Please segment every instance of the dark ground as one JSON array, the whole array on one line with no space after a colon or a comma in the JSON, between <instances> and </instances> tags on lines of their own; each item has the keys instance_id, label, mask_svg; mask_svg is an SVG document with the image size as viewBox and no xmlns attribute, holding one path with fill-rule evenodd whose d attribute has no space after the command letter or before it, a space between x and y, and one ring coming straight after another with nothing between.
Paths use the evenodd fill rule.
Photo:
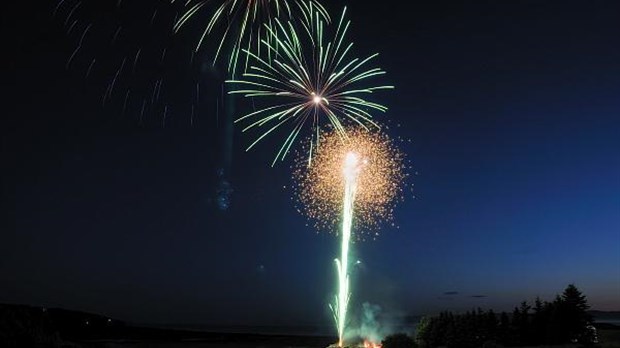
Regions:
<instances>
[{"instance_id":1,"label":"dark ground","mask_svg":"<svg viewBox=\"0 0 620 348\"><path fill-rule=\"evenodd\" d=\"M291 335L275 335L244 333L220 333L199 331L155 328L138 326L97 314L54 308L30 307L32 306L0 304L0 347L6 348L15 347L153 347L222 347L326 347L335 340L331 337Z\"/></svg>"},{"instance_id":2,"label":"dark ground","mask_svg":"<svg viewBox=\"0 0 620 348\"><path fill-rule=\"evenodd\" d=\"M0 304L0 348L41 347L96 348L133 348L154 347L205 348L224 347L228 348L281 347L327 347L336 340L332 337L276 334L206 332L195 330L167 329L139 326L97 314L56 308L48 308L9 304ZM620 348L620 326L606 322L595 323L601 348Z\"/></svg>"}]
</instances>

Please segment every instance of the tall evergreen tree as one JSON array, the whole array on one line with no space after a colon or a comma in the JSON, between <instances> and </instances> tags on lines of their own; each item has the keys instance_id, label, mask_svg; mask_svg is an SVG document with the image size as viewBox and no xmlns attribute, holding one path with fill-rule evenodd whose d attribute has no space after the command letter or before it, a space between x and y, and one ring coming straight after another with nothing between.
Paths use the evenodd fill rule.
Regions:
<instances>
[{"instance_id":1,"label":"tall evergreen tree","mask_svg":"<svg viewBox=\"0 0 620 348\"><path fill-rule=\"evenodd\" d=\"M588 334L587 326L591 324L592 320L591 316L586 312L590 308L587 302L586 296L581 293L574 284L569 284L562 294L563 310L565 317L565 322L567 334L571 341L582 341Z\"/></svg>"},{"instance_id":2,"label":"tall evergreen tree","mask_svg":"<svg viewBox=\"0 0 620 348\"><path fill-rule=\"evenodd\" d=\"M508 313L504 312L502 312L500 316L500 322L498 330L498 338L499 342L506 346L508 346L512 344L511 336L510 319Z\"/></svg>"},{"instance_id":3,"label":"tall evergreen tree","mask_svg":"<svg viewBox=\"0 0 620 348\"><path fill-rule=\"evenodd\" d=\"M547 328L548 316L548 312L546 309L547 304L542 302L540 298L536 297L534 304L533 311L533 315L531 323L531 344L540 345L545 343L545 333Z\"/></svg>"},{"instance_id":4,"label":"tall evergreen tree","mask_svg":"<svg viewBox=\"0 0 620 348\"><path fill-rule=\"evenodd\" d=\"M524 300L519 307L519 321L517 324L517 333L520 338L521 344L531 344L531 336L530 331L531 333L530 322L530 315L529 310L532 308Z\"/></svg>"},{"instance_id":5,"label":"tall evergreen tree","mask_svg":"<svg viewBox=\"0 0 620 348\"><path fill-rule=\"evenodd\" d=\"M566 327L564 323L565 317L565 308L562 297L560 295L556 295L555 300L548 305L548 317L546 335L546 339L545 340L547 344L562 344L570 341L566 333Z\"/></svg>"}]
</instances>

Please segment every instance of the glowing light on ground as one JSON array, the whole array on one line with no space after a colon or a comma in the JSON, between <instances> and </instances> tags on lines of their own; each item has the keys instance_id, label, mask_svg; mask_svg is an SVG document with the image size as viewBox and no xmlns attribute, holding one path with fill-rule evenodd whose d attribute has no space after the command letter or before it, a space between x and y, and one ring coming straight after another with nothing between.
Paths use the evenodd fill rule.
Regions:
<instances>
[{"instance_id":1,"label":"glowing light on ground","mask_svg":"<svg viewBox=\"0 0 620 348\"><path fill-rule=\"evenodd\" d=\"M365 340L363 343L363 347L366 348L382 348L382 344L381 343L377 343L369 341L370 340Z\"/></svg>"}]
</instances>

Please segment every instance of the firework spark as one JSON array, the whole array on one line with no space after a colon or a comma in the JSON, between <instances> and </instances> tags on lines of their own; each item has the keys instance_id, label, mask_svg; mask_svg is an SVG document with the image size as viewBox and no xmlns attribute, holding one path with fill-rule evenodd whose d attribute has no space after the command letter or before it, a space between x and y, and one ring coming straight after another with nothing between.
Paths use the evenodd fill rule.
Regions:
<instances>
[{"instance_id":1,"label":"firework spark","mask_svg":"<svg viewBox=\"0 0 620 348\"><path fill-rule=\"evenodd\" d=\"M378 127L372 118L371 111L385 112L387 108L381 104L367 100L367 96L378 90L394 88L386 85L368 85L370 78L385 74L381 68L367 66L377 53L363 59L350 57L353 44L345 41L351 21L346 20L346 7L334 30L322 17L319 10L311 3L301 3L303 16L285 22L275 18L272 23L265 25L265 38L260 41L270 58L266 59L249 50L243 50L253 62L240 79L227 81L237 88L229 93L242 94L248 97L257 97L270 103L258 110L238 118L236 122L249 122L244 131L256 128L261 133L248 148L250 149L272 132L286 124L292 125L273 162L284 158L295 141L307 124L311 124L309 155L310 160L319 142L319 133L325 123L330 124L344 137L346 125L351 123L370 128Z\"/></svg>"},{"instance_id":2,"label":"firework spark","mask_svg":"<svg viewBox=\"0 0 620 348\"><path fill-rule=\"evenodd\" d=\"M213 58L213 64L217 61L226 43L230 41L232 48L228 62L228 70L233 76L238 67L238 58L243 49L255 51L260 57L260 41L264 36L263 24L272 25L276 18L290 18L294 12L289 3L297 3L296 1L278 0L223 0L211 13L206 25L203 29L195 49L198 51L208 36L214 35L216 31L221 32L216 52ZM206 0L187 0L186 5L186 10L176 23L174 29L176 33L212 1ZM329 15L323 6L315 0L311 0L312 5L324 19L329 20ZM172 4L178 0L171 0ZM247 58L244 65L247 67Z\"/></svg>"},{"instance_id":3,"label":"firework spark","mask_svg":"<svg viewBox=\"0 0 620 348\"><path fill-rule=\"evenodd\" d=\"M309 166L302 149L294 169L295 191L299 204L298 210L314 221L316 229L330 231L342 221L342 207L346 184L346 178L343 174L343 165L350 154L355 154L361 163L353 205L355 216L353 226L356 232L354 239L364 239L369 236L373 238L378 234L379 224L393 221L393 211L395 204L403 199L404 182L407 176L405 155L397 148L393 140L380 130L366 130L360 126L346 129L346 137L342 137L338 131L323 132L320 137L320 146Z\"/></svg>"}]
</instances>

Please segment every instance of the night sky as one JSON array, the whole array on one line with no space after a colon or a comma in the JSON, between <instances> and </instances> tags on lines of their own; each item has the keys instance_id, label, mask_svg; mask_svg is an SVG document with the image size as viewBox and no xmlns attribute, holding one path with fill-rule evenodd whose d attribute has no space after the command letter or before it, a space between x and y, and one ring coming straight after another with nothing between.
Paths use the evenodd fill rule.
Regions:
<instances>
[{"instance_id":1,"label":"night sky","mask_svg":"<svg viewBox=\"0 0 620 348\"><path fill-rule=\"evenodd\" d=\"M250 138L236 129L233 137L226 136L219 87L221 76L209 69L187 69L188 62L169 54L162 100L141 118L139 102L124 104L122 88L131 77L125 76L105 107L101 98L118 63L116 53L101 51L91 77L83 77L95 52L81 52L66 66L80 36L69 33L62 16L52 17L55 5L26 1L2 11L5 38L2 44L2 158L0 212L0 303L20 303L91 311L138 323L280 325L332 325L327 304L335 290L336 274L332 264L340 241L332 234L316 232L296 210L291 199L291 161L269 167L280 137L274 137L246 154ZM377 63L389 73L383 80L397 87L379 97L391 109L377 120L390 123L389 134L412 140L403 148L412 164L410 183L414 187L394 213L398 229L384 226L377 240L357 243L354 248L361 265L355 270L352 308L355 312L364 301L380 305L386 313L431 314L446 309L462 311L477 307L509 310L523 300L551 299L572 282L586 294L593 309L620 311L620 8L618 1L527 1L429 2L348 0L351 34L357 56L380 52ZM220 168L226 167L227 157L232 160L226 177L232 186L228 208L223 207ZM198 34L189 28L170 52L190 51ZM346 1L325 0L335 18ZM191 103L195 80L201 81L200 102ZM237 115L248 108L248 100L234 99ZM140 34L127 38L125 45L139 45ZM135 11L137 32L145 14ZM94 34L88 37L92 45L101 39ZM191 105L195 105L195 116L190 120Z\"/></svg>"}]
</instances>

